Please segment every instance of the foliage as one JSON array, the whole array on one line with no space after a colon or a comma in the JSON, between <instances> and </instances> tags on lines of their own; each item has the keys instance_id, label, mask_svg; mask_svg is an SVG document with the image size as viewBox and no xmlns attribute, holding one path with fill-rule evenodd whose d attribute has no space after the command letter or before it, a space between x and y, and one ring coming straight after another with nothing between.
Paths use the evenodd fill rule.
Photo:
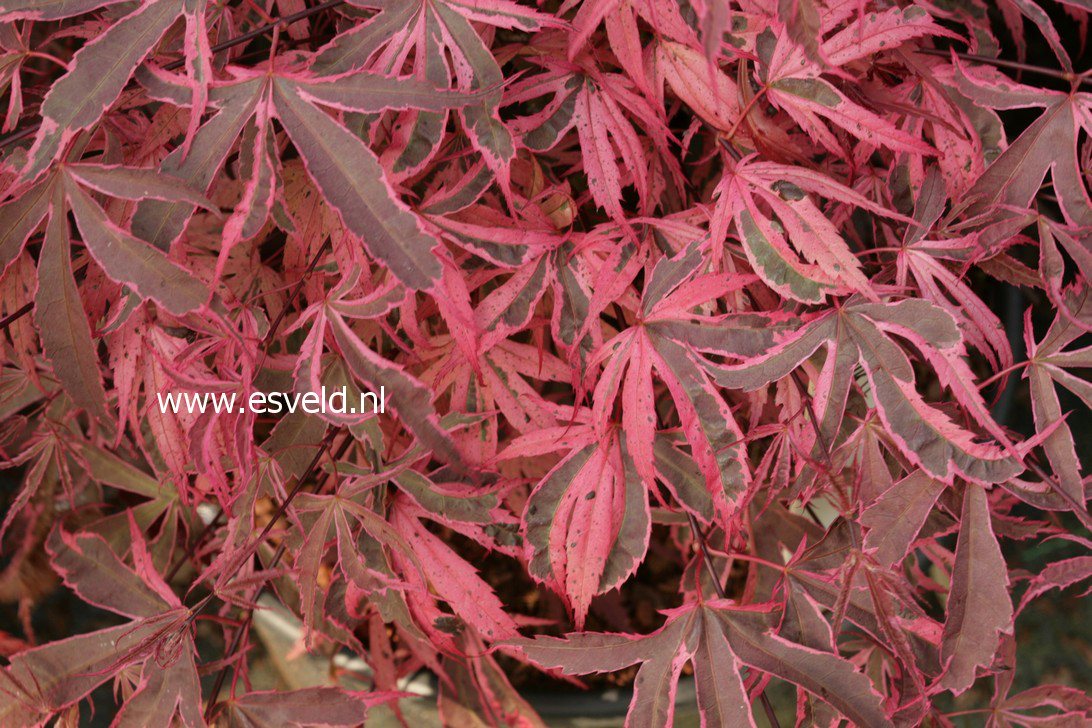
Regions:
<instances>
[{"instance_id":1,"label":"foliage","mask_svg":"<svg viewBox=\"0 0 1092 728\"><path fill-rule=\"evenodd\" d=\"M508 678L530 663L558 677L637 669L628 725L670 725L679 681L692 674L703 725L753 725L763 711L811 725L949 725L952 697L970 692L992 725L1076 725L1092 719L1092 701L1078 689L1053 684L1013 693L1015 616L1041 595L1087 582L1092 570L1087 491L1071 413L1091 408L1092 202L1092 99L1065 49L1085 40L1090 4L1076 0L1046 10L1030 0L927 2L912 0L471 0L213 3L202 0L0 0L0 73L6 137L0 171L0 465L16 478L3 522L3 596L22 600L23 634L2 639L0 722L7 727L73 721L92 690L113 683L119 725L357 725L376 703L399 706L401 679L425 667L440 676L439 712L450 725L541 725ZM264 591L303 619L302 650L355 652L370 664L371 692L326 687L276 693L252 688L252 612ZM158 397L172 391L234 396L244 407L254 393L323 391L384 392L385 414L282 411L162 411ZM53 574L83 602L120 615L117 626L36 645L29 615ZM640 630L627 615L640 608L640 569L654 551L678 562L669 610ZM1057 540L1081 550L1031 574L1006 561L1001 545ZM1008 427L991 413L1001 395L1031 398L1028 419ZM1022 332L996 313L1001 283L1026 307ZM1058 71L1024 64L1029 41L1050 47ZM770 706L771 680L796 686L796 706ZM1074 33L1054 29L1064 11Z\"/></svg>"}]
</instances>

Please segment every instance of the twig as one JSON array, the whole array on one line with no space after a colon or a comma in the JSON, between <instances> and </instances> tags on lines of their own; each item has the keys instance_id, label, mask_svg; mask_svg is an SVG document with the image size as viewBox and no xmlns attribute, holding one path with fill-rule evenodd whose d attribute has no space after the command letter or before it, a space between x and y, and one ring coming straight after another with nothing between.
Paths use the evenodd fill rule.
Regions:
<instances>
[{"instance_id":1,"label":"twig","mask_svg":"<svg viewBox=\"0 0 1092 728\"><path fill-rule=\"evenodd\" d=\"M687 511L690 527L694 534L710 574L716 594L721 599L727 599L726 590L712 567L712 557L707 545L705 535L693 514ZM768 720L773 728L781 728L779 721L767 695L762 691L759 696Z\"/></svg>"},{"instance_id":2,"label":"twig","mask_svg":"<svg viewBox=\"0 0 1092 728\"><path fill-rule=\"evenodd\" d=\"M331 429L320 443L319 448L312 460L287 495L263 529L255 541L255 544L260 544L274 527L276 523L286 512L291 503L307 481L315 471L322 456L329 448L340 429Z\"/></svg>"},{"instance_id":3,"label":"twig","mask_svg":"<svg viewBox=\"0 0 1092 728\"><path fill-rule=\"evenodd\" d=\"M187 547L182 557L171 566L162 579L169 584L177 573L186 562L195 555L197 551L214 528L218 525L220 520L225 512L221 509L212 520L205 524L202 530Z\"/></svg>"},{"instance_id":4,"label":"twig","mask_svg":"<svg viewBox=\"0 0 1092 728\"><path fill-rule=\"evenodd\" d=\"M33 301L30 301L4 318L0 320L0 332L4 331L13 323L32 311L34 307ZM73 272L73 278L80 275L88 268L88 263L84 263Z\"/></svg>"},{"instance_id":5,"label":"twig","mask_svg":"<svg viewBox=\"0 0 1092 728\"><path fill-rule=\"evenodd\" d=\"M793 369L791 376L796 387L806 406L812 426L824 456L828 469L833 469L833 464L830 448L822 431L813 407L813 401L811 396L797 371Z\"/></svg>"},{"instance_id":6,"label":"twig","mask_svg":"<svg viewBox=\"0 0 1092 728\"><path fill-rule=\"evenodd\" d=\"M0 321L0 332L4 331L12 324L33 310L34 305L32 301L28 303L7 316Z\"/></svg>"},{"instance_id":7,"label":"twig","mask_svg":"<svg viewBox=\"0 0 1092 728\"><path fill-rule=\"evenodd\" d=\"M925 48L918 48L913 52L922 54L943 57L949 57L953 54L962 60L972 61L1024 72L1034 73L1070 82L1088 83L1092 82L1085 74L1072 73L1030 64L987 56L943 49Z\"/></svg>"},{"instance_id":8,"label":"twig","mask_svg":"<svg viewBox=\"0 0 1092 728\"><path fill-rule=\"evenodd\" d=\"M255 547L260 544L287 510L288 506L317 469L323 454L327 452L335 437L342 430L333 428L327 433L314 457L272 517L254 542ZM226 663L221 668L216 677L205 712L206 723L211 719L230 664ZM249 629L254 610L248 609L245 618L234 634L231 642L225 650L223 659L227 660L237 653L244 633ZM281 540L266 570L271 571L276 568L286 549L287 541ZM342 444L334 458L336 460L342 456L352 441L350 436ZM254 595L249 601L253 604L264 587L260 582L255 589Z\"/></svg>"},{"instance_id":9,"label":"twig","mask_svg":"<svg viewBox=\"0 0 1092 728\"><path fill-rule=\"evenodd\" d=\"M319 260L332 246L331 238L327 237L310 261L308 266L290 293L287 301L274 320L268 332L261 342L262 356L258 369L260 369L273 339L289 309L300 292L307 279L316 267Z\"/></svg>"}]
</instances>

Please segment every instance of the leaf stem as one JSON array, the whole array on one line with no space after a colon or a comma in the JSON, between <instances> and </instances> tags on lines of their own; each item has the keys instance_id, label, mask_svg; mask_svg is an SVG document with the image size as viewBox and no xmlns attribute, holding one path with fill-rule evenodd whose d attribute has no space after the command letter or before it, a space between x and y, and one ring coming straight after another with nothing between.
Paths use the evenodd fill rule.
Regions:
<instances>
[{"instance_id":1,"label":"leaf stem","mask_svg":"<svg viewBox=\"0 0 1092 728\"><path fill-rule=\"evenodd\" d=\"M1015 371L1027 366L1031 361L1027 359L1014 363L1014 364L996 373L978 385L978 389L983 389L999 379L1006 376Z\"/></svg>"},{"instance_id":2,"label":"leaf stem","mask_svg":"<svg viewBox=\"0 0 1092 728\"><path fill-rule=\"evenodd\" d=\"M792 379L800 395L803 399L808 412L811 423L824 457L828 469L833 469L833 463L830 449L825 436L822 431L814 409L811 396L797 371L793 370L791 374Z\"/></svg>"},{"instance_id":3,"label":"leaf stem","mask_svg":"<svg viewBox=\"0 0 1092 728\"><path fill-rule=\"evenodd\" d=\"M714 589L719 599L727 599L726 590L718 577L712 568L713 560L707 544L705 535L692 512L687 511L687 515L691 528L694 533L704 560L707 565L713 583Z\"/></svg>"},{"instance_id":4,"label":"leaf stem","mask_svg":"<svg viewBox=\"0 0 1092 728\"><path fill-rule=\"evenodd\" d=\"M187 547L182 557L171 566L168 571L163 577L165 582L170 583L184 564L195 555L197 551L218 524L224 513L222 508L203 528L200 532Z\"/></svg>"}]
</instances>

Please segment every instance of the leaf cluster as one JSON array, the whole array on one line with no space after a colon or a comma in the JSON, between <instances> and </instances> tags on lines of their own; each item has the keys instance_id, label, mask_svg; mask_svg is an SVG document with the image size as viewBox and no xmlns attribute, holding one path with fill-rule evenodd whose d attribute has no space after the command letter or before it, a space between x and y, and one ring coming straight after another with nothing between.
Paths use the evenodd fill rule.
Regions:
<instances>
[{"instance_id":1,"label":"leaf cluster","mask_svg":"<svg viewBox=\"0 0 1092 728\"><path fill-rule=\"evenodd\" d=\"M158 0L0 0L0 475L12 477L0 532L0 599L17 603L22 624L0 633L0 726L76 725L92 691L112 683L119 725L359 725L377 705L408 726L406 681L423 668L437 676L436 719L451 726L544 725L514 676L633 675L627 726L672 725L681 680L692 680L703 726L777 725L948 726L968 715L995 725L1080 725L1092 720L1092 698L1064 684L1014 691L1017 616L1044 594L1088 582L1092 569L1086 452L1092 364L1092 99L1068 52L1087 39L1088 1L744 0L354 0L350 2ZM300 619L300 651L334 660L350 652L368 666L354 681L283 691L260 685L257 615L271 601ZM32 610L59 582L81 602L119 615L116 627L37 640ZM302 394L345 390L350 407L382 391L386 411L247 410L254 393ZM1078 551L1029 573L1007 553L1060 539ZM234 408L164 409L167 393L233 398ZM1028 42L1050 49L1051 68L1027 65ZM670 563L671 584L647 584L651 562ZM796 701L779 706L770 685L789 684Z\"/></svg>"}]
</instances>

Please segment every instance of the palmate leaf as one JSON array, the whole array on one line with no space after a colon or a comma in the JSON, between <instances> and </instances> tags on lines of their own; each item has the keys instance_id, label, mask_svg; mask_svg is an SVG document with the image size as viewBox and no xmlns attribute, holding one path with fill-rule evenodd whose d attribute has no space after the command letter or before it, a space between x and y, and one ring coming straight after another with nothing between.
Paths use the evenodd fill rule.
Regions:
<instances>
[{"instance_id":1,"label":"palmate leaf","mask_svg":"<svg viewBox=\"0 0 1092 728\"><path fill-rule=\"evenodd\" d=\"M76 55L68 72L52 86L42 106L43 121L29 155L29 160L22 172L23 179L32 180L41 175L53 161L63 154L68 143L77 133L94 125L118 97L136 68L183 10L183 0L154 0L141 5L93 41L84 46Z\"/></svg>"},{"instance_id":2,"label":"palmate leaf","mask_svg":"<svg viewBox=\"0 0 1092 728\"><path fill-rule=\"evenodd\" d=\"M479 372L474 371L472 364L453 342L438 348L435 353L438 357L421 375L421 381L449 395L453 411L476 416L475 422L456 435L460 448L473 452L472 458L485 462L497 456L498 433L503 424L499 419L480 417L482 413L499 412L511 427L523 435L557 425L562 412L535 390L537 381L565 383L570 382L570 370L560 359L540 352L529 346L504 340L479 356Z\"/></svg>"},{"instance_id":3,"label":"palmate leaf","mask_svg":"<svg viewBox=\"0 0 1092 728\"><path fill-rule=\"evenodd\" d=\"M162 203L170 201L183 201L187 204L213 210L212 203L183 182L156 174L152 169L85 163L66 162L61 170L52 172L0 207L0 268L6 267L18 256L32 233L47 213L57 186L63 187L69 197L75 197L68 203L73 206L78 205L85 213L85 219L93 230L103 226L114 227L105 217L100 205L80 191L88 189L118 198ZM83 148L79 147L70 156L76 159Z\"/></svg>"},{"instance_id":4,"label":"palmate leaf","mask_svg":"<svg viewBox=\"0 0 1092 728\"><path fill-rule=\"evenodd\" d=\"M132 237L108 218L102 206L87 193L87 188L125 199L183 200L211 209L211 202L176 180L162 177L147 169L68 162L3 206L11 215L0 228L8 264L18 255L43 217L49 215L42 252L38 262L38 288L35 298L35 318L40 328L45 352L54 367L54 372L76 404L101 419L106 417L105 393L97 367L96 350L72 270L67 213L71 209L83 242L92 257L114 281L128 285L140 298L152 299L172 314L181 315L203 306L210 297L203 283L155 249Z\"/></svg>"},{"instance_id":5,"label":"palmate leaf","mask_svg":"<svg viewBox=\"0 0 1092 728\"><path fill-rule=\"evenodd\" d=\"M785 602L786 614L780 635L809 647L828 650L833 625L815 611L817 607L828 611L839 624L844 619L867 633L876 644L882 645L902 674L899 691L903 702L913 706L926 688L926 680L938 677L942 671L938 647L943 627L924 614L919 606L891 581L885 568L877 568L860 551L860 531L856 524L839 518L825 531L808 519L797 516L779 506L771 508L771 516L761 537L765 553L783 548L794 555L785 564L779 585L771 584L771 594L780 592ZM911 475L897 484L898 492L908 500L915 495L912 489L926 487L920 477Z\"/></svg>"},{"instance_id":6,"label":"palmate leaf","mask_svg":"<svg viewBox=\"0 0 1092 728\"><path fill-rule=\"evenodd\" d=\"M541 636L507 642L534 662L546 668L561 668L566 674L579 675L615 671L640 663L626 723L627 728L671 726L673 720L676 688L684 664L692 663L703 725L756 726L741 673L743 665L791 682L827 701L856 726L892 726L884 712L880 695L873 689L867 677L856 670L852 663L831 653L805 647L782 638L771 630L777 616L758 607L742 608L727 600L710 600L701 605L690 605L669 611L667 625L648 636L578 632L559 638Z\"/></svg>"},{"instance_id":7,"label":"palmate leaf","mask_svg":"<svg viewBox=\"0 0 1092 728\"><path fill-rule=\"evenodd\" d=\"M730 165L716 189L717 204L711 223L711 235L714 240L723 240L731 220L735 221L737 233L752 267L772 289L785 296L807 303L823 302L829 294L841 289L856 292L875 299L871 285L863 273L861 265L835 227L807 193L814 193L883 216L908 222L907 218L874 203L861 194L818 173L749 157ZM779 230L759 205L760 201L772 209L780 223ZM787 243L791 243L808 262L802 263Z\"/></svg>"},{"instance_id":8,"label":"palmate leaf","mask_svg":"<svg viewBox=\"0 0 1092 728\"><path fill-rule=\"evenodd\" d=\"M1012 365L1013 355L1004 328L996 315L950 267L954 263L966 264L977 252L980 238L974 234L957 238L941 240L928 239L928 235L944 211L945 193L940 171L931 168L924 181L914 209L915 225L908 226L897 259L896 284L907 285L911 275L919 286L924 298L945 309L956 318L968 343L988 358L997 369L1005 369Z\"/></svg>"},{"instance_id":9,"label":"palmate leaf","mask_svg":"<svg viewBox=\"0 0 1092 728\"><path fill-rule=\"evenodd\" d=\"M297 498L295 508L305 529L303 539L295 553L293 567L299 590L299 610L306 629L305 638L310 646L315 632L325 620L319 574L329 542L336 538L336 551L340 557L340 567L346 578L362 588L371 588L378 583L383 588L404 588L403 583L388 571L386 563L358 551L353 531L360 527L360 532L376 542L405 551L408 547L395 530L370 509L352 500L333 496L318 496L301 493Z\"/></svg>"},{"instance_id":10,"label":"palmate leaf","mask_svg":"<svg viewBox=\"0 0 1092 728\"><path fill-rule=\"evenodd\" d=\"M697 275L703 259L698 242L670 258L662 257L651 274L642 303L642 320L605 344L594 359L606 361L594 394L593 412L597 428L605 429L618 392L622 394L622 423L635 466L644 483L651 488L654 480L654 443L657 419L652 380L653 370L666 385L675 406L693 458L705 479L706 487L721 518L729 519L739 506L750 475L745 460L741 457L743 436L731 412L692 352L696 351L738 357L756 356L773 344L777 332L789 324L789 317L757 314L735 314L719 317L700 316L692 312L697 306L753 282L753 277Z\"/></svg>"},{"instance_id":11,"label":"palmate leaf","mask_svg":"<svg viewBox=\"0 0 1092 728\"><path fill-rule=\"evenodd\" d=\"M626 78L615 74L604 74L593 67L581 68L578 73L568 64L543 62L545 72L535 74L513 85L505 94L505 105L516 104L541 97L546 91L552 94L552 100L538 113L513 121L513 129L522 135L523 144L531 150L545 152L558 146L569 131L575 129L582 154L581 161L593 201L619 223L626 218L621 205L624 186L633 185L644 209L650 209L654 203L650 196L654 167L639 134L641 130L647 131L660 161L673 158L666 152L670 133L647 100L636 93ZM673 165L670 169L675 176L679 171Z\"/></svg>"},{"instance_id":12,"label":"palmate leaf","mask_svg":"<svg viewBox=\"0 0 1092 728\"><path fill-rule=\"evenodd\" d=\"M424 82L357 72L318 80L303 75L267 76L244 71L236 82L215 88L209 101L223 108L197 131L187 156L178 151L163 162L163 171L182 178L197 188L207 189L250 117L257 114L257 129L265 128L270 113L275 115L300 154L309 175L350 232L363 242L372 256L387 263L398 278L410 289L429 289L440 276L440 265L431 251L438 241L423 230L420 222L389 185L381 166L366 144L314 104L318 103L345 111L366 113L405 108L442 109L464 106L479 99L474 93L439 92ZM246 193L225 231L227 239L224 255L239 238L255 234L270 212L272 167L264 141L248 150L251 165ZM132 226L135 232L165 251L181 235L193 206L147 202L139 207ZM255 131L253 146L265 136ZM172 92L168 83L163 93Z\"/></svg>"},{"instance_id":13,"label":"palmate leaf","mask_svg":"<svg viewBox=\"0 0 1092 728\"><path fill-rule=\"evenodd\" d=\"M218 172L255 109L260 100L268 95L266 79L247 79L214 88L210 94L210 104L220 109L192 135L189 151L184 156L181 147L174 150L160 163L160 171L165 175L178 178L194 189L208 193ZM132 233L165 252L181 236L195 206L182 202L169 203L155 200L144 200L138 205L131 224ZM161 84L166 92L180 92L176 102L185 103L185 87Z\"/></svg>"},{"instance_id":14,"label":"palmate leaf","mask_svg":"<svg viewBox=\"0 0 1092 728\"><path fill-rule=\"evenodd\" d=\"M942 309L922 300L906 300L895 303L857 303L822 313L795 332L783 338L773 349L733 367L707 366L719 385L731 388L752 390L787 376L823 346L828 349L822 378L825 386L816 393L816 410L823 430L834 433L843 415L851 381L843 374L859 363L868 377L871 395L887 432L906 457L930 475L949 484L957 474L979 483L1002 483L1022 471L1023 465L1010 454L1013 448L978 442L973 434L953 423L946 415L924 401L916 389L911 360L889 333L909 338L922 350L931 349L928 360L953 368L964 368L961 337L953 318ZM977 392L966 391L961 396L973 399L979 424L1004 445L1008 444L1005 434L989 415Z\"/></svg>"},{"instance_id":15,"label":"palmate leaf","mask_svg":"<svg viewBox=\"0 0 1092 728\"><path fill-rule=\"evenodd\" d=\"M36 647L16 655L0 674L0 689L5 699L0 702L0 715L5 725L41 725L51 715L75 703L128 666L144 664L136 689L115 719L118 726L168 725L176 718L189 728L206 725L200 712L201 696L189 623L190 613L154 570L144 540L131 519L133 569L124 564L100 536L89 534L68 534L59 523L52 531L47 545L54 565L66 584L87 602L133 618L132 622Z\"/></svg>"},{"instance_id":16,"label":"palmate leaf","mask_svg":"<svg viewBox=\"0 0 1092 728\"><path fill-rule=\"evenodd\" d=\"M577 625L583 625L592 598L615 587L632 574L643 559L648 546L651 523L647 490L635 467L624 437L615 428L601 438L585 425L551 428L518 438L499 457L503 459L531 456L562 450L569 452L535 487L528 498L522 520L525 528L525 550L530 575L538 581L549 585L567 601Z\"/></svg>"},{"instance_id":17,"label":"palmate leaf","mask_svg":"<svg viewBox=\"0 0 1092 728\"><path fill-rule=\"evenodd\" d=\"M110 668L118 659L119 651L134 646L154 632L154 625L136 629L130 622L121 625L57 641L22 652L12 657L10 665L0 669L0 719L5 725L26 726L43 724L49 716L82 699L114 676Z\"/></svg>"},{"instance_id":18,"label":"palmate leaf","mask_svg":"<svg viewBox=\"0 0 1092 728\"><path fill-rule=\"evenodd\" d=\"M902 130L886 119L853 102L834 85L822 77L823 68L808 60L807 50L791 37L792 30L784 25L777 34L768 28L757 38L756 49L759 58L758 75L771 102L784 110L818 143L835 154L841 154L840 143L821 120L828 120L854 136L877 147L910 153L930 155L935 153L930 145ZM822 44L819 55L838 66L872 54L886 46L924 35L948 35L946 31L931 22L931 18L921 7L906 9L892 8L886 14L862 13L856 21Z\"/></svg>"},{"instance_id":19,"label":"palmate leaf","mask_svg":"<svg viewBox=\"0 0 1092 728\"><path fill-rule=\"evenodd\" d=\"M510 132L496 114L502 93L496 87L504 79L499 66L470 21L506 28L536 30L544 23L556 23L551 17L507 0L491 0L485 3L455 1L387 3L377 1L360 4L382 9L371 20L337 37L318 54L315 65L316 72L329 75L367 68L383 73L402 72L392 62L405 58L408 51L414 48L414 76L440 88L459 88L465 90L489 90L479 103L462 106L462 121L474 149L478 151L506 194L510 191L510 165L515 154L515 144ZM402 175L415 173L436 154L448 116L440 110L410 115L402 122L407 129L399 135L407 140L391 165L392 172Z\"/></svg>"},{"instance_id":20,"label":"palmate leaf","mask_svg":"<svg viewBox=\"0 0 1092 728\"><path fill-rule=\"evenodd\" d=\"M1073 394L1087 406L1092 407L1092 385L1069 370L1092 367L1092 346L1066 351L1067 347L1085 333L1077 323L1092 325L1092 295L1086 287L1069 289L1061 295L1068 312L1060 312L1050 328L1040 341L1036 342L1029 312L1025 322L1025 336L1029 362L1025 374L1030 384L1033 414L1037 431L1046 434L1043 446L1050 464L1058 478L1060 487L1074 504L1083 505L1086 499L1081 460L1078 456L1070 425L1062 420L1063 414L1056 387L1060 385Z\"/></svg>"},{"instance_id":21,"label":"palmate leaf","mask_svg":"<svg viewBox=\"0 0 1092 728\"><path fill-rule=\"evenodd\" d=\"M397 497L386 519L363 504L367 481L385 482L387 478L365 478L363 482L350 482L335 496L298 495L296 506L306 530L294 564L300 591L300 607L309 635L323 624L324 613L318 574L329 542L335 539L341 572L350 583L381 601L380 607L387 616L395 606L398 622L412 614L425 633L448 644L443 614L435 605L436 598L446 602L458 618L476 630L484 639L493 640L515 636L517 627L489 586L478 576L475 568L425 527L422 517L432 517L458 529L463 523L494 520L480 510L495 505L495 498L465 497L447 494L417 472L406 470L395 476L394 483L413 498ZM443 516L434 516L416 505L415 501L434 505L440 498L446 507Z\"/></svg>"},{"instance_id":22,"label":"palmate leaf","mask_svg":"<svg viewBox=\"0 0 1092 728\"><path fill-rule=\"evenodd\" d=\"M991 109L1044 108L1043 114L1024 130L986 170L964 197L969 204L965 214L972 216L988 215L990 219L1012 216L1014 208L1018 210L1030 207L1047 173L1051 173L1053 186L1063 214L1069 223L1085 227L1092 225L1092 204L1081 175L1077 149L1078 130L1089 128L1091 121L1088 111L1092 97L1084 93L1066 93L1041 90L1013 82L994 69L978 66L969 69L956 60L955 71L959 90L976 103Z\"/></svg>"},{"instance_id":23,"label":"palmate leaf","mask_svg":"<svg viewBox=\"0 0 1092 728\"><path fill-rule=\"evenodd\" d=\"M24 179L35 179L64 152L67 145L79 132L93 126L118 98L137 67L166 33L181 14L185 19L186 31L184 39L185 61L189 101L195 111L185 140L180 148L183 152L187 150L207 104L212 75L206 19L207 2L203 0L151 0L112 25L98 37L80 49L65 75L52 85L42 107L43 122L37 133L28 163L22 173ZM63 1L31 4L12 1L14 17L53 19L77 15L114 2Z\"/></svg>"}]
</instances>

